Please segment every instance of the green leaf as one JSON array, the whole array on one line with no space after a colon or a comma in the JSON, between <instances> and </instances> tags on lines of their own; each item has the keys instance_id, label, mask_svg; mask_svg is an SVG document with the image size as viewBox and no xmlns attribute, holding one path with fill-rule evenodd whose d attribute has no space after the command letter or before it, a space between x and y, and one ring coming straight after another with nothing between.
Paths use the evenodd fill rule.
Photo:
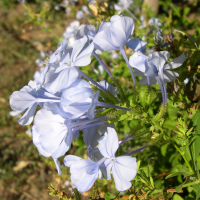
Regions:
<instances>
[{"instance_id":1,"label":"green leaf","mask_svg":"<svg viewBox=\"0 0 200 200\"><path fill-rule=\"evenodd\" d=\"M131 200L133 196L136 196L133 194L129 196L129 200Z\"/></svg>"},{"instance_id":2,"label":"green leaf","mask_svg":"<svg viewBox=\"0 0 200 200\"><path fill-rule=\"evenodd\" d=\"M190 7L185 7L183 11L183 14L186 16L190 11Z\"/></svg>"},{"instance_id":3,"label":"green leaf","mask_svg":"<svg viewBox=\"0 0 200 200\"><path fill-rule=\"evenodd\" d=\"M196 126L196 131L197 129L198 134L200 134L200 111L196 111L198 112L192 117L193 125L194 126Z\"/></svg>"},{"instance_id":4,"label":"green leaf","mask_svg":"<svg viewBox=\"0 0 200 200\"><path fill-rule=\"evenodd\" d=\"M185 181L181 184L179 186L175 187L176 192L180 193L182 189L184 184L188 183L190 180L188 176Z\"/></svg>"},{"instance_id":5,"label":"green leaf","mask_svg":"<svg viewBox=\"0 0 200 200\"><path fill-rule=\"evenodd\" d=\"M168 143L167 143L161 146L161 153L164 157L166 154L168 145L170 144Z\"/></svg>"},{"instance_id":6,"label":"green leaf","mask_svg":"<svg viewBox=\"0 0 200 200\"><path fill-rule=\"evenodd\" d=\"M172 200L184 200L182 197L177 194L174 195Z\"/></svg>"},{"instance_id":7,"label":"green leaf","mask_svg":"<svg viewBox=\"0 0 200 200\"><path fill-rule=\"evenodd\" d=\"M174 177L179 175L183 175L186 176L184 177L189 176L193 174L190 172L174 172L176 173L172 173L165 177L165 179L170 179L168 178Z\"/></svg>"},{"instance_id":8,"label":"green leaf","mask_svg":"<svg viewBox=\"0 0 200 200\"><path fill-rule=\"evenodd\" d=\"M122 121L128 117L130 117L126 114L122 115L118 118L118 121Z\"/></svg>"},{"instance_id":9,"label":"green leaf","mask_svg":"<svg viewBox=\"0 0 200 200\"><path fill-rule=\"evenodd\" d=\"M110 192L108 192L106 193L104 198L106 199L104 200L110 200L115 198L115 195Z\"/></svg>"},{"instance_id":10,"label":"green leaf","mask_svg":"<svg viewBox=\"0 0 200 200\"><path fill-rule=\"evenodd\" d=\"M139 169L141 164L141 160L137 160L137 172Z\"/></svg>"}]
</instances>

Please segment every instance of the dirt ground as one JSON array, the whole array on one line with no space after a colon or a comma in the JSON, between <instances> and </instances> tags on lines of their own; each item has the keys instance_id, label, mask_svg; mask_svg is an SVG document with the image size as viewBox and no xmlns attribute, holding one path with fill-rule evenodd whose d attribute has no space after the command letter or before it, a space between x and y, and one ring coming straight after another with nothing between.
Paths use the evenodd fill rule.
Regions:
<instances>
[{"instance_id":1,"label":"dirt ground","mask_svg":"<svg viewBox=\"0 0 200 200\"><path fill-rule=\"evenodd\" d=\"M18 119L10 116L8 111L11 111L9 104L9 97L12 93L12 92L20 89L28 83L28 81L32 79L34 72L37 68L35 61L39 56L39 49L52 50L56 47L51 47L51 42L54 37L50 33L41 31L40 27L27 26L22 26L24 18L25 11L22 5L18 5L8 9L1 9L0 12L0 69L0 200L35 200L42 199L44 200L57 199L49 196L47 190L49 182L59 187L60 180L58 180L55 168L45 163L44 158L38 154L36 147L34 146L31 138L25 134L27 127L20 126L17 122ZM64 30L64 26L63 29L55 30L61 35Z\"/></svg>"}]
</instances>

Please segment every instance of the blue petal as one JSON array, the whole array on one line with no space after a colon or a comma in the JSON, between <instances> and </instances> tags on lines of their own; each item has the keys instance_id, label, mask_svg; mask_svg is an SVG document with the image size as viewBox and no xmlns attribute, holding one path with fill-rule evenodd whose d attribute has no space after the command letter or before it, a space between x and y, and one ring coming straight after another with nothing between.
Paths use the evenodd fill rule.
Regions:
<instances>
[{"instance_id":1,"label":"blue petal","mask_svg":"<svg viewBox=\"0 0 200 200\"><path fill-rule=\"evenodd\" d=\"M37 99L33 96L26 92L20 91L16 91L11 94L13 95L11 95L9 100L10 106L13 110L21 111L26 109L26 108L30 107L35 103L37 102Z\"/></svg>"},{"instance_id":2,"label":"blue petal","mask_svg":"<svg viewBox=\"0 0 200 200\"><path fill-rule=\"evenodd\" d=\"M94 44L92 43L86 48L77 56L75 61L74 62L74 66L81 66L79 67L84 66L88 66L86 65L90 64L91 60L91 55L94 49Z\"/></svg>"},{"instance_id":3,"label":"blue petal","mask_svg":"<svg viewBox=\"0 0 200 200\"><path fill-rule=\"evenodd\" d=\"M98 170L96 162L91 161L91 160L82 159L78 161L77 161L72 164L70 168L70 172L74 177L75 178L77 179L85 177L85 175L92 174L90 173L92 170L92 173L96 171L98 174Z\"/></svg>"},{"instance_id":4,"label":"blue petal","mask_svg":"<svg viewBox=\"0 0 200 200\"><path fill-rule=\"evenodd\" d=\"M126 180L121 174L121 170L120 172L116 164L117 163L114 163L112 169L112 173L114 180L115 184L115 188L119 191L124 191L130 188L131 186L131 182Z\"/></svg>"},{"instance_id":5,"label":"blue petal","mask_svg":"<svg viewBox=\"0 0 200 200\"><path fill-rule=\"evenodd\" d=\"M81 51L88 40L86 36L84 36L84 37L78 40L76 40L76 42L74 44L72 52L71 57L72 62L74 63L77 58L77 57Z\"/></svg>"},{"instance_id":6,"label":"blue petal","mask_svg":"<svg viewBox=\"0 0 200 200\"><path fill-rule=\"evenodd\" d=\"M164 67L164 65L169 58L170 57L170 53L167 51L161 51L159 52L155 52L152 54L152 58L156 57L160 58L158 59L152 60L152 61L159 71L160 70Z\"/></svg>"},{"instance_id":7,"label":"blue petal","mask_svg":"<svg viewBox=\"0 0 200 200\"><path fill-rule=\"evenodd\" d=\"M164 69L174 69L180 67L186 59L186 56L183 54L178 57L167 63L164 67Z\"/></svg>"},{"instance_id":8,"label":"blue petal","mask_svg":"<svg viewBox=\"0 0 200 200\"><path fill-rule=\"evenodd\" d=\"M84 175L86 176L80 179L77 179L73 176L71 176L71 180L73 184L77 189L80 193L82 193L88 191L92 186L98 177L98 173L94 173L94 174L89 175L91 174Z\"/></svg>"},{"instance_id":9,"label":"blue petal","mask_svg":"<svg viewBox=\"0 0 200 200\"><path fill-rule=\"evenodd\" d=\"M39 153L45 157L50 157L51 155L52 154L44 150L40 143L39 136L41 135L36 131L35 126L32 126L32 132L33 142L35 145Z\"/></svg>"},{"instance_id":10,"label":"blue petal","mask_svg":"<svg viewBox=\"0 0 200 200\"><path fill-rule=\"evenodd\" d=\"M148 57L145 55L137 52L135 53L131 56L130 55L129 62L131 66L131 67L135 68L144 73L146 69L145 62L149 57Z\"/></svg>"},{"instance_id":11,"label":"blue petal","mask_svg":"<svg viewBox=\"0 0 200 200\"><path fill-rule=\"evenodd\" d=\"M148 42L144 41L143 41L139 38L135 38L137 39L129 39L127 43L126 44L127 46L135 51L142 51L140 52L145 53L145 47Z\"/></svg>"},{"instance_id":12,"label":"blue petal","mask_svg":"<svg viewBox=\"0 0 200 200\"><path fill-rule=\"evenodd\" d=\"M66 157L65 155L64 161L64 165L68 167L72 167L70 166L75 163L77 161L81 160L82 158L72 155L67 155Z\"/></svg>"},{"instance_id":13,"label":"blue petal","mask_svg":"<svg viewBox=\"0 0 200 200\"><path fill-rule=\"evenodd\" d=\"M115 154L119 146L119 142L117 134L114 128L112 128L108 127L107 130L108 133L104 133L106 134L101 138L100 138L98 142L99 142L98 148L102 155L107 158L114 158L115 156Z\"/></svg>"},{"instance_id":14,"label":"blue petal","mask_svg":"<svg viewBox=\"0 0 200 200\"><path fill-rule=\"evenodd\" d=\"M136 158L129 156L121 156L116 158L115 166L118 170L119 171L121 176L128 181L130 181L136 176L137 170L136 172L137 166Z\"/></svg>"},{"instance_id":15,"label":"blue petal","mask_svg":"<svg viewBox=\"0 0 200 200\"><path fill-rule=\"evenodd\" d=\"M18 121L19 124L24 126L27 125L31 124L32 120L33 122L34 114L35 112L37 107L37 103L34 103L33 105L28 108L28 109L24 114Z\"/></svg>"}]
</instances>

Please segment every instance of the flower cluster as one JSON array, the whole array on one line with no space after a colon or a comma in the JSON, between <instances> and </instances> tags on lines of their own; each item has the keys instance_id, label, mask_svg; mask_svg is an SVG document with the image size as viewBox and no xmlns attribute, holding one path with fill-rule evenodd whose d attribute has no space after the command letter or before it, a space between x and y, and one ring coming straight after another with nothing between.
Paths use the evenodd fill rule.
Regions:
<instances>
[{"instance_id":1,"label":"flower cluster","mask_svg":"<svg viewBox=\"0 0 200 200\"><path fill-rule=\"evenodd\" d=\"M82 130L84 134L84 142L87 148L88 160L71 155L67 155L64 159L65 166L70 167L71 178L73 185L77 188L79 192L84 192L90 189L99 175L100 180L103 174L106 179L111 180L111 171L115 182L116 190L123 191L128 189L132 186L130 181L136 176L136 159L132 157L130 153L118 157L114 156L117 150L128 139L126 138L121 142L118 141L118 137L113 124L108 124L106 115L102 117L97 117L97 113L107 108L115 109L119 109L126 113L130 109L104 102L100 92L109 94L110 98L114 98L118 102L122 101L117 95L117 91L115 87L103 81L98 83L81 71L81 67L88 66L91 62L91 55L93 55L112 79L114 78L111 72L107 69L105 65L96 53L97 50L106 51L119 50L125 61L130 71L134 87L136 84L135 76L144 76L140 84L149 86L158 82L163 96L163 105L167 104L167 96L165 83L171 81L179 75L171 70L178 67L184 62L185 58L184 54L165 64L170 55L167 51L154 52L151 58L145 55L145 47L147 42L143 41L138 38L135 39L131 38L134 28L134 22L132 18L118 15L111 16L110 22L103 21L97 30L93 25L84 26L76 32L76 39L71 47L65 39L50 57L47 64L42 70L36 81L31 81L19 91L14 91L10 98L10 105L14 112L21 113L25 112L19 120L19 125L29 125L33 122L32 132L33 142L36 146L40 154L46 157L53 157L59 174L61 174L60 162L57 159L64 155L70 148L73 139L79 138L79 130ZM125 45L136 52L128 59L124 49ZM67 29L66 34L73 34L76 29L76 24L71 24L71 29ZM35 114L38 106L42 108ZM98 89L94 92L93 87ZM128 4L124 8L128 8Z\"/></svg>"}]
</instances>

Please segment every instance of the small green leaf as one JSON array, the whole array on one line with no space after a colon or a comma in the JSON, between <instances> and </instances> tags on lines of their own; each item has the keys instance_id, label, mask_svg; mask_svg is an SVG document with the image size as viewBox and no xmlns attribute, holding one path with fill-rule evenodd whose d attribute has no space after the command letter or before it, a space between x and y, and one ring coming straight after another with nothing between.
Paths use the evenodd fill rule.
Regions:
<instances>
[{"instance_id":1,"label":"small green leaf","mask_svg":"<svg viewBox=\"0 0 200 200\"><path fill-rule=\"evenodd\" d=\"M167 143L161 146L161 153L164 157L166 154L168 145L170 144L168 143Z\"/></svg>"},{"instance_id":2,"label":"small green leaf","mask_svg":"<svg viewBox=\"0 0 200 200\"><path fill-rule=\"evenodd\" d=\"M182 189L184 184L188 183L190 181L188 176L185 181L181 184L179 186L175 187L176 192L179 193L180 193Z\"/></svg>"},{"instance_id":3,"label":"small green leaf","mask_svg":"<svg viewBox=\"0 0 200 200\"><path fill-rule=\"evenodd\" d=\"M141 164L141 160L138 160L137 163L137 172L139 169Z\"/></svg>"},{"instance_id":4,"label":"small green leaf","mask_svg":"<svg viewBox=\"0 0 200 200\"><path fill-rule=\"evenodd\" d=\"M182 197L177 194L174 195L172 200L184 200Z\"/></svg>"},{"instance_id":5,"label":"small green leaf","mask_svg":"<svg viewBox=\"0 0 200 200\"><path fill-rule=\"evenodd\" d=\"M200 134L200 111L196 111L198 112L193 116L192 120L193 122L193 126L196 126L196 131L197 129L198 134Z\"/></svg>"},{"instance_id":6,"label":"small green leaf","mask_svg":"<svg viewBox=\"0 0 200 200\"><path fill-rule=\"evenodd\" d=\"M118 121L122 121L126 119L128 117L130 117L126 114L122 115L121 115L118 120Z\"/></svg>"}]
</instances>

